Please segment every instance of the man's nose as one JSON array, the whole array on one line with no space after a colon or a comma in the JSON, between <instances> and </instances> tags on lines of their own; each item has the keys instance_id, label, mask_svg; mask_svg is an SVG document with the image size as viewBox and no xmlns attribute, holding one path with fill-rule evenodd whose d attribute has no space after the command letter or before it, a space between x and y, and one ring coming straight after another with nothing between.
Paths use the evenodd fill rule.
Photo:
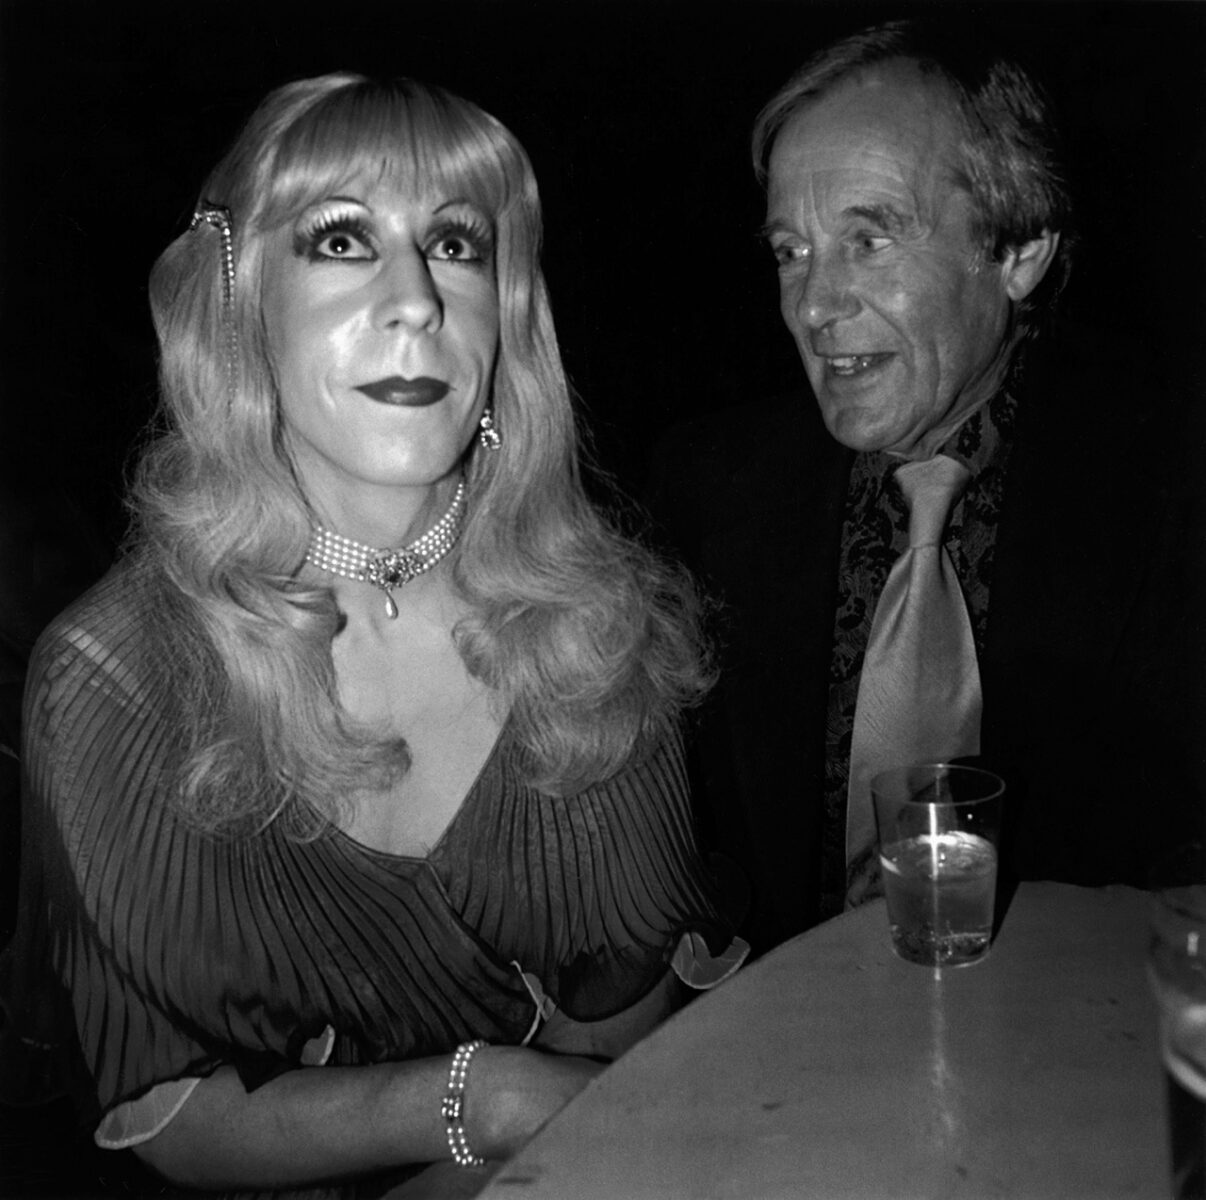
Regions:
<instances>
[{"instance_id":1,"label":"man's nose","mask_svg":"<svg viewBox=\"0 0 1206 1200\"><path fill-rule=\"evenodd\" d=\"M835 321L855 315L860 308L854 289L854 281L851 267L838 252L815 257L798 301L798 313L810 330L821 331Z\"/></svg>"},{"instance_id":2,"label":"man's nose","mask_svg":"<svg viewBox=\"0 0 1206 1200\"><path fill-rule=\"evenodd\" d=\"M417 330L434 330L442 323L443 305L426 257L418 247L408 247L392 254L386 259L377 277L378 293L375 303L374 321L379 328L389 330L401 327Z\"/></svg>"}]
</instances>

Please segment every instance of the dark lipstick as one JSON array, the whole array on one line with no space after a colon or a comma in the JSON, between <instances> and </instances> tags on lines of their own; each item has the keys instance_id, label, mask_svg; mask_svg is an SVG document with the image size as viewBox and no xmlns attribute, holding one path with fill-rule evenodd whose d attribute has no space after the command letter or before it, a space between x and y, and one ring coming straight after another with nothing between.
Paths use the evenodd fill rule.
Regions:
<instances>
[{"instance_id":1,"label":"dark lipstick","mask_svg":"<svg viewBox=\"0 0 1206 1200\"><path fill-rule=\"evenodd\" d=\"M358 385L357 389L376 402L401 406L422 407L435 404L446 396L451 386L444 381L428 377L409 379L399 376L393 376L363 385Z\"/></svg>"}]
</instances>

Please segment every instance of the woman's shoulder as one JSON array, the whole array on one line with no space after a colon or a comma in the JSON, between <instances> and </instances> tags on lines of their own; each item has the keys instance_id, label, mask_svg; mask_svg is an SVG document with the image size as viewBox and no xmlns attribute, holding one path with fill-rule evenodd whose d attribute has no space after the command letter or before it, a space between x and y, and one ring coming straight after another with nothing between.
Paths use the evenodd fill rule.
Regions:
<instances>
[{"instance_id":1,"label":"woman's shoulder","mask_svg":"<svg viewBox=\"0 0 1206 1200\"><path fill-rule=\"evenodd\" d=\"M162 598L162 586L152 565L143 554L136 550L119 557L102 577L73 601L46 625L36 644L35 653L74 640L79 633L98 634L107 633L123 636L149 621L153 611Z\"/></svg>"},{"instance_id":2,"label":"woman's shoulder","mask_svg":"<svg viewBox=\"0 0 1206 1200\"><path fill-rule=\"evenodd\" d=\"M36 642L28 665L26 692L27 724L54 714L60 723L66 711L98 693L118 701L144 697L155 657L153 647L164 618L164 591L150 565L137 553L120 558L103 577L49 623Z\"/></svg>"}]
</instances>

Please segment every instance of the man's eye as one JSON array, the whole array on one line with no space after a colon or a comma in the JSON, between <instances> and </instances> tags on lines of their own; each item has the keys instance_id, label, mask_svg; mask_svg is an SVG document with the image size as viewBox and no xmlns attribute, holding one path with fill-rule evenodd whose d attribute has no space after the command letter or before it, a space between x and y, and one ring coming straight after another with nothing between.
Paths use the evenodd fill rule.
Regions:
<instances>
[{"instance_id":1,"label":"man's eye","mask_svg":"<svg viewBox=\"0 0 1206 1200\"><path fill-rule=\"evenodd\" d=\"M811 250L808 245L800 243L781 243L771 245L771 251L780 267L794 266L807 261L811 254Z\"/></svg>"},{"instance_id":2,"label":"man's eye","mask_svg":"<svg viewBox=\"0 0 1206 1200\"><path fill-rule=\"evenodd\" d=\"M890 237L868 233L863 233L855 236L853 240L856 249L865 253L874 253L887 247L893 243Z\"/></svg>"}]
</instances>

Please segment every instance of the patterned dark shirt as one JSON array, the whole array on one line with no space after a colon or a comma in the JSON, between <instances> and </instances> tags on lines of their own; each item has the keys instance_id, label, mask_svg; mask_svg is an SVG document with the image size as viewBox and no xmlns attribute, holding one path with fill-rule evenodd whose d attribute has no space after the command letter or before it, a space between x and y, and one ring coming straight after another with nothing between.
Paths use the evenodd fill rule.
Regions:
<instances>
[{"instance_id":1,"label":"patterned dark shirt","mask_svg":"<svg viewBox=\"0 0 1206 1200\"><path fill-rule=\"evenodd\" d=\"M842 528L837 603L830 671L821 880L821 917L826 918L842 911L847 891L845 836L849 761L859 678L876 604L894 562L908 548L908 507L893 473L903 461L878 451L856 455L849 481ZM1004 389L963 424L939 452L963 462L971 471L970 481L952 511L943 540L963 588L978 654L982 654L987 625L995 535L1016 412L1016 400Z\"/></svg>"}]
</instances>

